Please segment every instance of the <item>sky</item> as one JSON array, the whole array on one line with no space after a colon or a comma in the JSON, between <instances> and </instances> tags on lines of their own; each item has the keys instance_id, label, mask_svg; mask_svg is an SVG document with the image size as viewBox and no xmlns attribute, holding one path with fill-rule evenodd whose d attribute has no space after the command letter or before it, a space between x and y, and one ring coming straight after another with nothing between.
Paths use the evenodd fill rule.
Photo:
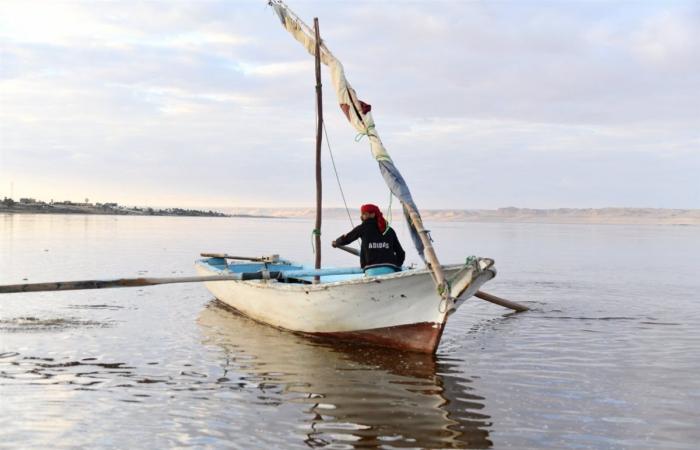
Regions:
<instances>
[{"instance_id":1,"label":"sky","mask_svg":"<svg viewBox=\"0 0 700 450\"><path fill-rule=\"evenodd\" d=\"M432 209L616 207L700 208L700 2L692 1L381 1L290 1L286 3L308 23L319 16L321 34L330 50L341 60L360 98L371 105L378 133L409 185L418 207ZM198 207L303 207L315 205L315 84L313 58L284 30L265 1L53 2L0 1L0 196L31 197L46 200L84 200L132 205ZM324 68L324 111L329 141L350 208L368 202L386 206L390 198L365 139L358 140L337 105L327 72ZM324 207L343 205L324 141Z\"/></svg>"}]
</instances>

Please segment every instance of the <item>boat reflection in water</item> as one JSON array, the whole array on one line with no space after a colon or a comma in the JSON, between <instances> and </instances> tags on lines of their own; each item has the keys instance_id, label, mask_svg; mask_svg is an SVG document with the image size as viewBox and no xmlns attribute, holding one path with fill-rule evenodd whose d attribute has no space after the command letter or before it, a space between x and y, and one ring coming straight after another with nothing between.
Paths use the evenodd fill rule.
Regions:
<instances>
[{"instance_id":1,"label":"boat reflection in water","mask_svg":"<svg viewBox=\"0 0 700 450\"><path fill-rule=\"evenodd\" d=\"M322 342L257 323L214 301L203 310L198 320L204 335L205 345L214 345L223 350L222 365L223 377L244 379L249 389L259 389L267 404L286 405L299 404L302 412L308 415L296 429L300 431L300 437L309 447L342 446L369 448L381 446L423 448L487 448L492 446L489 436L490 417L480 412L484 407L483 398L475 394L470 379L460 374L455 361L430 355L333 342Z\"/></svg>"}]
</instances>

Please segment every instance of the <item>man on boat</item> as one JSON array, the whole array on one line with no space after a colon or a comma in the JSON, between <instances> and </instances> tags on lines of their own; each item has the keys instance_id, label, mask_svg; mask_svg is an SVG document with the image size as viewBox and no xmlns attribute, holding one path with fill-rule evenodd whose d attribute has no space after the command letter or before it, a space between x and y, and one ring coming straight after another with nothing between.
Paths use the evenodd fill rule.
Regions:
<instances>
[{"instance_id":1,"label":"man on boat","mask_svg":"<svg viewBox=\"0 0 700 450\"><path fill-rule=\"evenodd\" d=\"M343 246L352 243L360 237L361 241L360 260L366 275L375 276L400 271L405 258L405 253L394 231L387 223L378 207L372 204L366 204L361 207L361 217L362 223L349 232L332 242L333 247Z\"/></svg>"}]
</instances>

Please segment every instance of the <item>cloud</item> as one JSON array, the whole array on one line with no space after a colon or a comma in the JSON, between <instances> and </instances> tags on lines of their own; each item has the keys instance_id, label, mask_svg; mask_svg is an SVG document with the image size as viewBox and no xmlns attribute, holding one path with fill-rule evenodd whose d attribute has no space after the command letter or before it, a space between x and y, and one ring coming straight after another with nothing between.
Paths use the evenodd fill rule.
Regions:
<instances>
[{"instance_id":1,"label":"cloud","mask_svg":"<svg viewBox=\"0 0 700 450\"><path fill-rule=\"evenodd\" d=\"M409 183L421 207L571 206L613 205L700 207L699 189L693 173L700 172L700 58L700 9L692 3L509 3L444 1L436 3L299 2L295 11L305 18L319 16L324 40L345 65L347 74L361 98L371 103L380 134ZM47 199L56 190L64 197L84 197L91 186L107 200L142 203L249 205L261 204L306 205L313 202L313 164L315 112L313 62L261 2L123 3L51 2L39 8L27 2L0 3L0 196L13 179L16 192ZM324 106L328 131L347 195L357 204L370 200L384 204L388 195L364 140L356 144L354 131L345 123L324 70ZM325 166L327 205L341 204L327 156Z\"/></svg>"},{"instance_id":2,"label":"cloud","mask_svg":"<svg viewBox=\"0 0 700 450\"><path fill-rule=\"evenodd\" d=\"M251 76L274 77L283 77L295 74L299 74L304 72L308 72L311 65L310 61L305 60L303 61L288 62L282 63L260 64L242 62L239 65L240 70L246 75Z\"/></svg>"},{"instance_id":3,"label":"cloud","mask_svg":"<svg viewBox=\"0 0 700 450\"><path fill-rule=\"evenodd\" d=\"M630 45L635 54L643 61L657 66L661 69L685 69L691 66L700 67L700 63L697 58L688 58L693 54L697 55L700 50L700 14L691 15L681 14L676 11L665 11L659 15L646 19L640 27L631 36Z\"/></svg>"}]
</instances>

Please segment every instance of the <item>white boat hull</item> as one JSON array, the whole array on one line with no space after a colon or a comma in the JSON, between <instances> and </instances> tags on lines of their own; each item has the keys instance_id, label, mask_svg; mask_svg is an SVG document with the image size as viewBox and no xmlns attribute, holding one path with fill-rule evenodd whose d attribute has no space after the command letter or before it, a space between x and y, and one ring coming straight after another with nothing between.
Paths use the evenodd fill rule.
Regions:
<instances>
[{"instance_id":1,"label":"white boat hull","mask_svg":"<svg viewBox=\"0 0 700 450\"><path fill-rule=\"evenodd\" d=\"M469 271L462 265L444 266L447 278L461 277L462 283L456 283L461 291L452 294L459 299L453 304L448 304L438 296L429 269L411 270L375 277L362 277L346 281L315 284L287 283L273 280L225 281L207 282L206 286L215 297L225 304L258 321L288 330L307 334L367 342L383 346L429 353L436 351L448 315L466 299L474 294L482 284L494 277L496 273L491 260L480 260L478 269ZM227 272L202 260L197 262L196 267L199 275L215 275ZM468 283L463 282L466 276Z\"/></svg>"}]
</instances>

